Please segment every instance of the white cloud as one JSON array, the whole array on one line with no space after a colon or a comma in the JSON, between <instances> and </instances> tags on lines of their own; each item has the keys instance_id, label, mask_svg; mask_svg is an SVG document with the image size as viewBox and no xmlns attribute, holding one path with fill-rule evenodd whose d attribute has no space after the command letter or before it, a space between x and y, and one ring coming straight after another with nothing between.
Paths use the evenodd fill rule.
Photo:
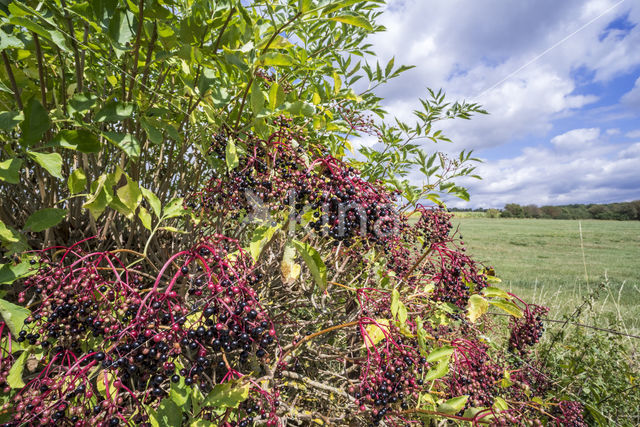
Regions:
<instances>
[{"instance_id":1,"label":"white cloud","mask_svg":"<svg viewBox=\"0 0 640 427\"><path fill-rule=\"evenodd\" d=\"M621 130L617 128L611 128L606 130L606 134L610 136L613 136L621 134Z\"/></svg>"},{"instance_id":2,"label":"white cloud","mask_svg":"<svg viewBox=\"0 0 640 427\"><path fill-rule=\"evenodd\" d=\"M638 78L635 83L634 87L621 98L621 102L625 105L633 109L638 109L640 112L640 78Z\"/></svg>"},{"instance_id":3,"label":"white cloud","mask_svg":"<svg viewBox=\"0 0 640 427\"><path fill-rule=\"evenodd\" d=\"M626 137L629 138L640 138L640 129L632 131L631 131L625 134Z\"/></svg>"},{"instance_id":4,"label":"white cloud","mask_svg":"<svg viewBox=\"0 0 640 427\"><path fill-rule=\"evenodd\" d=\"M475 207L502 207L507 203L533 204L604 203L614 201L640 199L640 175L637 170L640 163L640 143L628 145L611 144L600 135L600 129L576 129L557 136L552 139L552 147L526 147L519 156L484 163L478 166L478 173L483 177L483 181L465 181L471 188L471 205ZM464 206L464 203L454 202L450 206Z\"/></svg>"},{"instance_id":5,"label":"white cloud","mask_svg":"<svg viewBox=\"0 0 640 427\"><path fill-rule=\"evenodd\" d=\"M516 2L495 0L484 2L471 1L391 0L380 21L389 31L374 36L371 41L381 63L396 56L396 63L412 64L417 66L380 91L390 112L406 119L419 104L415 97L426 95L426 87L444 88L452 99L468 99L479 102L490 112L490 116L478 117L467 123L456 122L443 125L459 148L495 147L528 136L543 136L550 131L554 120L571 114L597 100L594 94L576 94L576 70L584 68L596 81L606 81L640 64L640 24L629 31L610 29L603 32L611 20L629 13L628 20L640 23L640 3L626 2L612 9L618 0L520 0ZM510 75L565 38L567 39L513 75ZM579 29L608 10L605 14L584 28ZM505 80L487 93L482 92Z\"/></svg>"}]
</instances>

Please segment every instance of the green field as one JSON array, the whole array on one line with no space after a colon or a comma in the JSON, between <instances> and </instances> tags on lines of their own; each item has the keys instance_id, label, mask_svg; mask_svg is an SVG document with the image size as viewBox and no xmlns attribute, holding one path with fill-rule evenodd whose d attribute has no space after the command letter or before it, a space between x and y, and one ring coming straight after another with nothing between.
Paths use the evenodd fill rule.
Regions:
<instances>
[{"instance_id":1,"label":"green field","mask_svg":"<svg viewBox=\"0 0 640 427\"><path fill-rule=\"evenodd\" d=\"M593 305L581 319L602 326L610 326L636 333L640 332L640 222L623 221L516 219L467 218L454 218L454 225L462 236L469 253L478 261L495 268L497 275L503 280L502 287L523 297L529 301L549 306L551 310L550 316L557 318L566 313L570 313L603 282L605 286L594 299Z\"/></svg>"}]
</instances>

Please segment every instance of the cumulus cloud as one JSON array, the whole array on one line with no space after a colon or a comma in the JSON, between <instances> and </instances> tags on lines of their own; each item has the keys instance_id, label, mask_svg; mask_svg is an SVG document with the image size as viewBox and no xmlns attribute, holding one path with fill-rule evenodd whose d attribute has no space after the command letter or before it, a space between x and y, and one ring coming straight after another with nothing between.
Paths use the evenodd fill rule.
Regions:
<instances>
[{"instance_id":1,"label":"cumulus cloud","mask_svg":"<svg viewBox=\"0 0 640 427\"><path fill-rule=\"evenodd\" d=\"M638 78L635 83L634 87L621 98L621 102L628 107L640 111L640 78Z\"/></svg>"},{"instance_id":2,"label":"cumulus cloud","mask_svg":"<svg viewBox=\"0 0 640 427\"><path fill-rule=\"evenodd\" d=\"M388 111L404 120L410 120L412 110L418 108L417 96L425 96L427 87L445 89L450 99L464 99L482 104L491 114L475 117L470 121L445 121L437 124L456 144L439 146L435 149L452 152L464 149L475 149L478 156L491 151L491 159L478 170L485 180L472 183L472 201L475 207L496 199L498 207L507 202L562 203L569 201L603 201L627 197L639 188L637 168L628 164L638 159L632 146L611 142L630 127L621 120L632 120L638 116L629 107L640 109L640 78L632 91L623 96L619 104L612 104L607 92L612 81L636 71L640 65L640 3L614 0L521 0L516 2L504 0L473 1L389 0L387 10L380 19L389 31L374 36L370 42L383 65L394 56L396 62L417 66L379 90ZM554 135L554 128L560 120L568 120L575 129L560 135Z\"/></svg>"},{"instance_id":3,"label":"cumulus cloud","mask_svg":"<svg viewBox=\"0 0 640 427\"><path fill-rule=\"evenodd\" d=\"M612 144L601 135L600 128L589 129L576 129L551 138L552 147L539 146L526 148L517 156L484 163L478 167L478 173L484 178L481 182L469 180L465 182L471 188L472 206L493 207L502 208L506 203L535 204L540 205L555 204L607 202L640 199L640 175L637 170L640 159L640 142L630 145ZM450 206L464 206L462 202L452 201Z\"/></svg>"}]
</instances>

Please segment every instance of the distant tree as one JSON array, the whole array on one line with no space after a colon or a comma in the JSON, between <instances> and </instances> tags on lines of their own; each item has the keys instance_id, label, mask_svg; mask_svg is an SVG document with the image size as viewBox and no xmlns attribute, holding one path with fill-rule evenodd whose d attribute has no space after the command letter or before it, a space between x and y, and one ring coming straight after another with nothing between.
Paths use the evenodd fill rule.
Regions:
<instances>
[{"instance_id":1,"label":"distant tree","mask_svg":"<svg viewBox=\"0 0 640 427\"><path fill-rule=\"evenodd\" d=\"M530 218L540 218L541 216L541 212L537 205L533 204L530 204L523 207L523 213L525 217Z\"/></svg>"},{"instance_id":2,"label":"distant tree","mask_svg":"<svg viewBox=\"0 0 640 427\"><path fill-rule=\"evenodd\" d=\"M518 204L514 203L506 204L503 212L503 216L504 216L504 212L509 212L511 218L512 217L520 218L524 217L524 211L522 207Z\"/></svg>"},{"instance_id":3,"label":"distant tree","mask_svg":"<svg viewBox=\"0 0 640 427\"><path fill-rule=\"evenodd\" d=\"M540 208L542 213L543 217L553 219L559 219L562 213L562 209L560 207L547 205Z\"/></svg>"},{"instance_id":4,"label":"distant tree","mask_svg":"<svg viewBox=\"0 0 640 427\"><path fill-rule=\"evenodd\" d=\"M500 217L500 211L496 209L490 209L486 210L486 216L489 218L496 218Z\"/></svg>"}]
</instances>

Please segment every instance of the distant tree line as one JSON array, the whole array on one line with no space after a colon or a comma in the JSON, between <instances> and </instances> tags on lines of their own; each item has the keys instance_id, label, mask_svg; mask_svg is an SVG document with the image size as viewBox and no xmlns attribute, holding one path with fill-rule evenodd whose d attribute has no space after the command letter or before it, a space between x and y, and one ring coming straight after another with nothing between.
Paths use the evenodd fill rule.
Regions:
<instances>
[{"instance_id":1,"label":"distant tree line","mask_svg":"<svg viewBox=\"0 0 640 427\"><path fill-rule=\"evenodd\" d=\"M449 209L453 212L485 212L486 216L494 218L500 217L505 218L532 218L555 219L587 219L610 220L640 220L640 199L635 201L627 202L604 204L575 204L552 206L548 205L539 207L535 204L523 205L512 203L506 204L503 209L490 209L478 208L474 209L456 208Z\"/></svg>"}]
</instances>

